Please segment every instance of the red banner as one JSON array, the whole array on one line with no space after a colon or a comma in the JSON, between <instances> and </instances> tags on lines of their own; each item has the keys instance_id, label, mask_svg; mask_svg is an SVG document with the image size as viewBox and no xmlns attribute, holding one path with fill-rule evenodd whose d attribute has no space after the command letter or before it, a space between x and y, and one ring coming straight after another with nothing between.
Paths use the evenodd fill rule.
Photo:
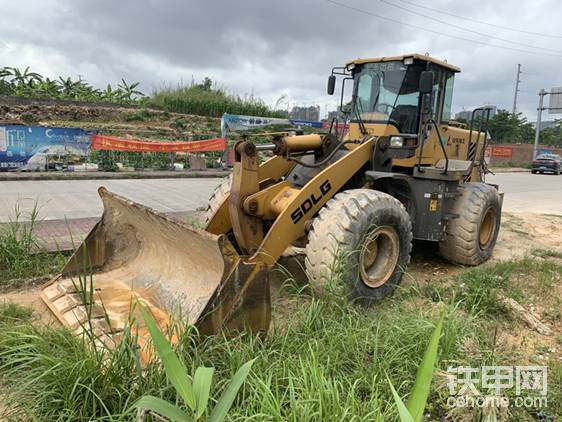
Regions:
<instances>
[{"instance_id":1,"label":"red banner","mask_svg":"<svg viewBox=\"0 0 562 422\"><path fill-rule=\"evenodd\" d=\"M132 152L200 152L225 151L227 144L225 138L218 138L205 140L193 141L163 142L164 141L125 139L112 136L96 135L92 135L92 149L97 150L127 151Z\"/></svg>"},{"instance_id":2,"label":"red banner","mask_svg":"<svg viewBox=\"0 0 562 422\"><path fill-rule=\"evenodd\" d=\"M493 146L492 153L493 157L508 157L506 158L512 157L513 152L513 148L512 147L504 146Z\"/></svg>"}]
</instances>

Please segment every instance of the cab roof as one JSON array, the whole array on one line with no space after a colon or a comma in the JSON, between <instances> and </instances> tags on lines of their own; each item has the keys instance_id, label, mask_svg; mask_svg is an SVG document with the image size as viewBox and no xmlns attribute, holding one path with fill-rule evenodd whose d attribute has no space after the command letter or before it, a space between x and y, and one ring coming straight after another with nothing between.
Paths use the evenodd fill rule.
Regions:
<instances>
[{"instance_id":1,"label":"cab roof","mask_svg":"<svg viewBox=\"0 0 562 422\"><path fill-rule=\"evenodd\" d=\"M351 64L360 65L358 64L371 63L383 62L394 61L403 61L404 59L411 58L422 61L430 62L446 68L455 72L459 72L462 70L458 67L450 64L445 61L440 60L432 57L428 55L422 54L413 53L411 54L406 54L398 56L394 56L374 58L368 58L366 59L358 58L351 61L346 64L346 67Z\"/></svg>"}]
</instances>

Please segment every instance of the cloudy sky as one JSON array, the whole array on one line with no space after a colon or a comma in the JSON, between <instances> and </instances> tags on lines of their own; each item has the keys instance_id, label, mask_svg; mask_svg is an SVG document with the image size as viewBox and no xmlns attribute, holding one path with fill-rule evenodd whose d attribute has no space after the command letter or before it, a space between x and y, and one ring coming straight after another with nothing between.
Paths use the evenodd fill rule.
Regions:
<instances>
[{"instance_id":1,"label":"cloudy sky","mask_svg":"<svg viewBox=\"0 0 562 422\"><path fill-rule=\"evenodd\" d=\"M523 72L518 109L535 120L539 89L562 85L562 7L559 0L522 1L456 0L239 0L0 0L0 66L29 67L46 76L82 76L95 85L102 87L123 77L129 81L140 81L142 90L147 93L164 84L186 83L208 76L234 93L259 96L272 106L281 95L286 95L291 104L322 104L322 110L335 108L335 98L325 95L326 78L332 67L357 57L392 55L410 52L425 52L461 67L464 72L457 76L454 99L454 111L487 103L511 110L517 63L521 63Z\"/></svg>"}]
</instances>

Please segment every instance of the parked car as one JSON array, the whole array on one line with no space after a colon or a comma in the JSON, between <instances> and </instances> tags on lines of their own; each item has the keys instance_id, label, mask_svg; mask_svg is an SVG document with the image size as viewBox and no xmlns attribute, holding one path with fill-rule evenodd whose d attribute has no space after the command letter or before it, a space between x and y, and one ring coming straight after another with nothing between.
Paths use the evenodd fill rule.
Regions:
<instances>
[{"instance_id":1,"label":"parked car","mask_svg":"<svg viewBox=\"0 0 562 422\"><path fill-rule=\"evenodd\" d=\"M550 172L560 176L561 170L561 165L562 159L559 155L555 154L546 153L544 154L540 154L533 160L532 165L531 173L536 174L537 172L540 173Z\"/></svg>"}]
</instances>

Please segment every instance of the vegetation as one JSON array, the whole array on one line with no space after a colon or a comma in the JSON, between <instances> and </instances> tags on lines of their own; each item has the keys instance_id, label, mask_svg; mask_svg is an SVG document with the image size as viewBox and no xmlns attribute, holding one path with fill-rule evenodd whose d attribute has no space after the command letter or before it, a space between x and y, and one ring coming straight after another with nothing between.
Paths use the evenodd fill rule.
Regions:
<instances>
[{"instance_id":1,"label":"vegetation","mask_svg":"<svg viewBox=\"0 0 562 422\"><path fill-rule=\"evenodd\" d=\"M205 78L203 82L199 84L192 81L190 85L179 85L176 87L168 87L162 88L154 92L150 99L150 104L158 106L172 112L210 116L219 117L224 113L251 115L271 117L286 117L286 113L281 111L273 111L261 100L253 96L242 97L228 93L224 89L217 86L213 86L213 82L209 78Z\"/></svg>"},{"instance_id":2,"label":"vegetation","mask_svg":"<svg viewBox=\"0 0 562 422\"><path fill-rule=\"evenodd\" d=\"M111 102L125 104L135 104L141 102L144 94L138 90L139 82L129 84L123 78L116 89L109 84L104 90L95 88L80 77L75 80L69 77L65 78L61 76L53 80L31 71L29 66L22 70L15 67L5 67L0 70L0 95L10 95L23 97L86 101Z\"/></svg>"},{"instance_id":3,"label":"vegetation","mask_svg":"<svg viewBox=\"0 0 562 422\"><path fill-rule=\"evenodd\" d=\"M562 119L556 119L555 122L556 122L554 126L541 130L540 137L540 141L541 145L556 146L562 147Z\"/></svg>"},{"instance_id":4,"label":"vegetation","mask_svg":"<svg viewBox=\"0 0 562 422\"><path fill-rule=\"evenodd\" d=\"M535 130L522 113L513 114L505 110L498 110L497 114L490 119L488 129L492 138L495 143L532 143L534 139Z\"/></svg>"},{"instance_id":5,"label":"vegetation","mask_svg":"<svg viewBox=\"0 0 562 422\"><path fill-rule=\"evenodd\" d=\"M29 216L25 216L27 221L22 221L23 215L16 204L14 219L8 223L0 224L0 289L2 284L14 279L29 278L55 273L60 268L62 261L62 257L58 255L54 256L44 251L40 244L38 243L35 231L38 223L38 210L37 205L33 208Z\"/></svg>"},{"instance_id":6,"label":"vegetation","mask_svg":"<svg viewBox=\"0 0 562 422\"><path fill-rule=\"evenodd\" d=\"M522 113L518 113L514 114L506 110L499 110L494 117L490 118L489 123L488 130L494 143L533 143L535 135L535 128ZM553 127L542 129L540 135L540 144L547 146L557 146L562 147L562 119L558 119ZM469 123L461 119L460 119L462 123ZM478 127L479 121L474 124Z\"/></svg>"},{"instance_id":7,"label":"vegetation","mask_svg":"<svg viewBox=\"0 0 562 422\"><path fill-rule=\"evenodd\" d=\"M128 83L123 78L116 88L109 84L103 89L95 88L81 77L75 78L58 76L55 80L45 77L36 72L32 72L28 66L24 70L13 67L2 67L0 71L0 95L8 95L32 98L39 98L102 102L137 105L149 105L159 107L171 112L219 117L226 112L236 114L245 114L275 117L286 117L286 112L280 111L274 111L261 100L253 96L241 97L230 93L213 83L212 79L206 78L200 83L193 81L188 85L179 85L175 87L164 87L154 92L150 97L146 97L138 88L140 82ZM130 115L131 121L138 120L144 120L149 117L146 112L141 112Z\"/></svg>"},{"instance_id":8,"label":"vegetation","mask_svg":"<svg viewBox=\"0 0 562 422\"><path fill-rule=\"evenodd\" d=\"M149 330L154 347L164 367L167 378L173 386L185 405L191 410L193 417L184 412L181 407L154 396L143 396L135 403L134 407L142 411L147 409L174 422L183 422L200 419L207 411L211 385L215 369L211 367L198 367L192 379L188 374L188 371L182 364L179 358L174 352L171 345L142 305L138 303L139 307L146 325ZM207 419L210 422L218 422L224 420L235 399L238 392L248 375L255 359L246 363L237 371L225 392Z\"/></svg>"},{"instance_id":9,"label":"vegetation","mask_svg":"<svg viewBox=\"0 0 562 422\"><path fill-rule=\"evenodd\" d=\"M275 325L265 338L244 333L235 338L217 336L201 338L191 328L178 324L170 331L179 338L175 353L186 373L195 374L200 367L216 369L209 391L216 391L219 397L225 393L239 367L254 359L252 370L234 402L228 416L230 420L288 420L299 421L322 420L358 420L392 421L400 417L389 381L395 386L398 397L408 406L420 396L415 374L428 374L428 350L435 352L436 327L441 315L445 314L436 365L442 372L451 366L549 364L549 407L542 409L512 409L511 420L532 421L539 412L552 420L562 416L559 406L562 381L562 364L553 356L548 360L536 361L534 355L546 353L539 348L524 355L519 347L499 346L497 330L513 332L515 326L497 298L509 294L523 303L526 298L536 302L560 275L560 266L551 260L528 258L465 272L454 278L402 290L394 297L371 309L351 306L339 297L329 295L320 301L310 296L296 281L286 285L276 306ZM134 420L136 413L134 406L142 396L149 395L173 404L189 416L190 408L181 398L165 367L155 361L141 371L135 337L126 330L122 343L109 355L96 353L89 338L75 338L66 331L34 323L26 309L12 306L9 310L0 305L0 382L9 387L5 393L6 417L14 419L107 421ZM483 409L461 409L461 415L446 407L448 391L439 370L429 392L424 420L483 420ZM217 402L210 398L209 408L214 408ZM201 417L209 417L209 409ZM542 251L541 256L552 256Z\"/></svg>"}]
</instances>

